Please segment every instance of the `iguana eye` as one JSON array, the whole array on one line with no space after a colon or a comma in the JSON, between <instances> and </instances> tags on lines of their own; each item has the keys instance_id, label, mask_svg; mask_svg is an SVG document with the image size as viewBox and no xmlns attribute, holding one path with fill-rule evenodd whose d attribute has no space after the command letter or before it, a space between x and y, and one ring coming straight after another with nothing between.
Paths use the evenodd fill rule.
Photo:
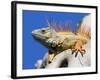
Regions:
<instances>
[{"instance_id":1,"label":"iguana eye","mask_svg":"<svg viewBox=\"0 0 100 80\"><path fill-rule=\"evenodd\" d=\"M47 32L45 30L41 30L42 34L43 33Z\"/></svg>"}]
</instances>

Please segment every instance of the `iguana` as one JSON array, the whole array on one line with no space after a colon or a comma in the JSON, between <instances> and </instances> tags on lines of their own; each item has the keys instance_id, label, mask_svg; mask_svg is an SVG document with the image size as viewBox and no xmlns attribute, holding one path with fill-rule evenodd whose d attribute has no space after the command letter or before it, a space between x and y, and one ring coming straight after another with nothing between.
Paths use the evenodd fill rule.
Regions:
<instances>
[{"instance_id":1,"label":"iguana","mask_svg":"<svg viewBox=\"0 0 100 80\"><path fill-rule=\"evenodd\" d=\"M50 24L48 21L48 27L35 30L32 31L32 36L39 42L47 48L48 48L49 51L47 63L51 63L54 57L58 54L65 50L71 49L72 50L72 54L76 53L75 56L76 58L77 56L78 55L76 54L81 53L82 57L86 51L85 50L84 48L83 50L83 46L88 42L91 37L90 30L90 28L83 27L86 26L82 24L82 21L81 21L78 26L79 26L78 29L74 32L68 28L66 29L62 27L54 26L54 24Z\"/></svg>"}]
</instances>

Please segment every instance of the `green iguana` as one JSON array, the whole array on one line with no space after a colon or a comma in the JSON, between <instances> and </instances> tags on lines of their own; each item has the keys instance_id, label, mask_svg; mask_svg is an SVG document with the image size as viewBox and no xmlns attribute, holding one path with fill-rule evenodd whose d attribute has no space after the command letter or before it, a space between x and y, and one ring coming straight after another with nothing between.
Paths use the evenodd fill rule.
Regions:
<instances>
[{"instance_id":1,"label":"green iguana","mask_svg":"<svg viewBox=\"0 0 100 80\"><path fill-rule=\"evenodd\" d=\"M86 52L84 48L83 50L83 45L85 45L88 41L90 38L90 29L86 29L86 27L83 27L86 25L82 25L80 22L78 29L77 28L76 32L72 32L72 30L68 29L70 28L65 29L61 27L56 26L56 27L52 24L48 23L48 27L35 30L32 31L32 34L34 38L47 48L48 48L49 51L47 63L51 63L54 57L61 52L65 50L71 49L72 50L72 54L76 53L75 56L76 57L78 53L81 53L82 57L85 52Z\"/></svg>"}]
</instances>

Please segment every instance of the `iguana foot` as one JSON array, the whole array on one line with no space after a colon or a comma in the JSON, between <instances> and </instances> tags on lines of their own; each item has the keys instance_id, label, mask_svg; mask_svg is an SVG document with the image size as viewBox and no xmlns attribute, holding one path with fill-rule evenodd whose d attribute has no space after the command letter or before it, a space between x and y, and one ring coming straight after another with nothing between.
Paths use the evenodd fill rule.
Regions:
<instances>
[{"instance_id":1,"label":"iguana foot","mask_svg":"<svg viewBox=\"0 0 100 80\"><path fill-rule=\"evenodd\" d=\"M77 57L78 53L79 52L80 52L82 56L82 58L86 51L84 50L86 49L73 49L72 52L73 55L75 52L75 57Z\"/></svg>"},{"instance_id":2,"label":"iguana foot","mask_svg":"<svg viewBox=\"0 0 100 80\"><path fill-rule=\"evenodd\" d=\"M79 41L78 42L77 41L73 50L72 48L72 54L76 53L75 54L75 57L77 57L78 53L82 53L81 54L83 58L84 53L85 55L86 50L82 48L82 43L83 42Z\"/></svg>"}]
</instances>

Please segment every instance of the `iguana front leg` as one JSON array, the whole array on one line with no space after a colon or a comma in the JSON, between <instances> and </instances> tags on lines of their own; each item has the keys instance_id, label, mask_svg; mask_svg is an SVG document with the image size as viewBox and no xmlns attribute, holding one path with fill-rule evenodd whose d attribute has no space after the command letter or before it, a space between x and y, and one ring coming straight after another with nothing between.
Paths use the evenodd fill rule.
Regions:
<instances>
[{"instance_id":1,"label":"iguana front leg","mask_svg":"<svg viewBox=\"0 0 100 80\"><path fill-rule=\"evenodd\" d=\"M85 52L85 48L84 50L82 46L83 46L83 44L81 40L78 40L75 44L74 49L72 49L72 54L76 53L75 54L75 57L77 57L79 51L83 57L83 55L84 55L86 51Z\"/></svg>"},{"instance_id":2,"label":"iguana front leg","mask_svg":"<svg viewBox=\"0 0 100 80\"><path fill-rule=\"evenodd\" d=\"M47 41L52 48L53 50L53 52L49 50L48 55L48 57L47 64L51 63L54 58L57 54L57 49L55 48L62 46L60 45L64 42L58 39L54 39L50 38L52 39L48 39L48 41Z\"/></svg>"},{"instance_id":3,"label":"iguana front leg","mask_svg":"<svg viewBox=\"0 0 100 80\"><path fill-rule=\"evenodd\" d=\"M49 49L48 53L47 64L50 64L54 58L55 57L55 53L50 51Z\"/></svg>"}]
</instances>

